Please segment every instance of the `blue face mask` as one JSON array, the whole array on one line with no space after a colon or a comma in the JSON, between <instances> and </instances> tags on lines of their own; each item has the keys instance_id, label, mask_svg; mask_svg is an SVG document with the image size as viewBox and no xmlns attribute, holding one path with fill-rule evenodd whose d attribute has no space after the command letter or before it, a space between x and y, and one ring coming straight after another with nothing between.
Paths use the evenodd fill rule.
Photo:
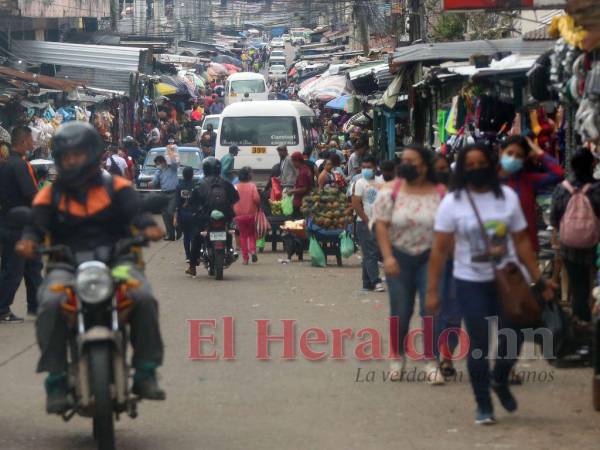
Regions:
<instances>
[{"instance_id":1,"label":"blue face mask","mask_svg":"<svg viewBox=\"0 0 600 450\"><path fill-rule=\"evenodd\" d=\"M503 155L500 162L502 169L508 173L511 174L515 173L521 170L523 166L523 160L512 157L507 155Z\"/></svg>"},{"instance_id":2,"label":"blue face mask","mask_svg":"<svg viewBox=\"0 0 600 450\"><path fill-rule=\"evenodd\" d=\"M374 178L374 171L373 169L363 168L361 171L363 178L369 180Z\"/></svg>"}]
</instances>

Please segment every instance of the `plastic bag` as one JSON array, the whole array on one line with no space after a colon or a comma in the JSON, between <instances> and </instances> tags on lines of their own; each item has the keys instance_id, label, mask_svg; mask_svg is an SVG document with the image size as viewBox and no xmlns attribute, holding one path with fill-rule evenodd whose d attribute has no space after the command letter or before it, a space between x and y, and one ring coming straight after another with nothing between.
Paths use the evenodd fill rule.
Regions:
<instances>
[{"instance_id":1,"label":"plastic bag","mask_svg":"<svg viewBox=\"0 0 600 450\"><path fill-rule=\"evenodd\" d=\"M264 237L257 239L256 244L257 249L264 249L266 245L266 242Z\"/></svg>"},{"instance_id":2,"label":"plastic bag","mask_svg":"<svg viewBox=\"0 0 600 450\"><path fill-rule=\"evenodd\" d=\"M321 247L316 238L312 237L311 236L309 246L309 254L311 258L311 262L312 266L319 267L326 267L326 258L324 253Z\"/></svg>"},{"instance_id":3,"label":"plastic bag","mask_svg":"<svg viewBox=\"0 0 600 450\"><path fill-rule=\"evenodd\" d=\"M289 195L287 195L283 198L282 203L282 209L283 215L288 216L292 215L294 211L293 202L293 197Z\"/></svg>"},{"instance_id":4,"label":"plastic bag","mask_svg":"<svg viewBox=\"0 0 600 450\"><path fill-rule=\"evenodd\" d=\"M256 214L255 220L256 228L256 234L258 238L264 238L268 231L270 227L270 223L269 223L265 214L261 208Z\"/></svg>"},{"instance_id":5,"label":"plastic bag","mask_svg":"<svg viewBox=\"0 0 600 450\"><path fill-rule=\"evenodd\" d=\"M273 201L280 201L282 198L282 190L281 183L279 179L275 177L271 177L271 191L269 199Z\"/></svg>"},{"instance_id":6,"label":"plastic bag","mask_svg":"<svg viewBox=\"0 0 600 450\"><path fill-rule=\"evenodd\" d=\"M343 258L349 258L354 252L354 242L350 236L347 232L343 232L340 236L340 253Z\"/></svg>"}]
</instances>

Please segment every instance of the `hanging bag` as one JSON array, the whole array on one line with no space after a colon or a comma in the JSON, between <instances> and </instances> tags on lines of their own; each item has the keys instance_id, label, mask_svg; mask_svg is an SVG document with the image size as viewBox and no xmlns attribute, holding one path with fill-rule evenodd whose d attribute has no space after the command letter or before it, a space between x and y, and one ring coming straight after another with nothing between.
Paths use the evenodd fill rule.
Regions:
<instances>
[{"instance_id":1,"label":"hanging bag","mask_svg":"<svg viewBox=\"0 0 600 450\"><path fill-rule=\"evenodd\" d=\"M260 239L265 237L270 227L270 224L264 212L261 207L257 212L255 217L256 231L257 238Z\"/></svg>"},{"instance_id":2,"label":"hanging bag","mask_svg":"<svg viewBox=\"0 0 600 450\"><path fill-rule=\"evenodd\" d=\"M538 325L541 321L542 309L541 303L536 297L522 271L520 266L514 262L509 262L500 269L491 257L491 245L481 217L470 192L466 190L467 197L474 212L493 268L497 289L498 300L502 309L503 315L513 323L521 327Z\"/></svg>"},{"instance_id":3,"label":"hanging bag","mask_svg":"<svg viewBox=\"0 0 600 450\"><path fill-rule=\"evenodd\" d=\"M309 254L311 258L311 265L317 267L326 267L326 257L319 243L313 235L310 239L309 250Z\"/></svg>"},{"instance_id":4,"label":"hanging bag","mask_svg":"<svg viewBox=\"0 0 600 450\"><path fill-rule=\"evenodd\" d=\"M354 252L354 243L352 239L348 233L345 231L340 234L340 253L343 258L349 258Z\"/></svg>"},{"instance_id":5,"label":"hanging bag","mask_svg":"<svg viewBox=\"0 0 600 450\"><path fill-rule=\"evenodd\" d=\"M290 216L292 215L294 211L293 202L293 196L289 195L285 195L282 201L282 212L284 216Z\"/></svg>"}]
</instances>

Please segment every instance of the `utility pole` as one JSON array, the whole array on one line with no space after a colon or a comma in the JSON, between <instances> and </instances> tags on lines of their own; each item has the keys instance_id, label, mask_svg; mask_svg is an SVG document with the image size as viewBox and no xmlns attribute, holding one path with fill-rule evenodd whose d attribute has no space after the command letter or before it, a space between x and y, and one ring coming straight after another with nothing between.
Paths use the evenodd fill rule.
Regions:
<instances>
[{"instance_id":1,"label":"utility pole","mask_svg":"<svg viewBox=\"0 0 600 450\"><path fill-rule=\"evenodd\" d=\"M420 0L410 0L409 13L409 37L411 42L419 40L426 41L425 18L423 13L424 7L424 3Z\"/></svg>"},{"instance_id":2,"label":"utility pole","mask_svg":"<svg viewBox=\"0 0 600 450\"><path fill-rule=\"evenodd\" d=\"M110 9L111 27L111 31L113 32L117 32L118 30L118 19L120 14L119 7L119 0L110 0Z\"/></svg>"},{"instance_id":3,"label":"utility pole","mask_svg":"<svg viewBox=\"0 0 600 450\"><path fill-rule=\"evenodd\" d=\"M355 0L353 13L354 17L354 22L357 23L363 52L365 56L368 56L369 50L369 28L367 20L368 20L368 11L364 2L364 0Z\"/></svg>"}]
</instances>

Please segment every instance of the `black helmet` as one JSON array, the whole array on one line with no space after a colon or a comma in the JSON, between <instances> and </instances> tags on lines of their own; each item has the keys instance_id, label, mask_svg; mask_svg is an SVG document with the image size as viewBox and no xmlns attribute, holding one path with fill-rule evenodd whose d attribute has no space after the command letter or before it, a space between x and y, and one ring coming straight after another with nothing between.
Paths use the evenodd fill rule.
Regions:
<instances>
[{"instance_id":1,"label":"black helmet","mask_svg":"<svg viewBox=\"0 0 600 450\"><path fill-rule=\"evenodd\" d=\"M214 176L219 176L221 172L221 162L217 158L213 157L208 157L203 160L203 172L205 177Z\"/></svg>"},{"instance_id":2,"label":"black helmet","mask_svg":"<svg viewBox=\"0 0 600 450\"><path fill-rule=\"evenodd\" d=\"M104 152L104 142L99 134L92 125L86 122L78 121L73 121L62 125L54 136L51 145L52 156L55 162L58 176L57 182L66 187L81 187L99 172L101 158ZM61 163L64 155L73 150L81 150L85 152L87 157L85 162L78 167L66 170Z\"/></svg>"}]
</instances>

